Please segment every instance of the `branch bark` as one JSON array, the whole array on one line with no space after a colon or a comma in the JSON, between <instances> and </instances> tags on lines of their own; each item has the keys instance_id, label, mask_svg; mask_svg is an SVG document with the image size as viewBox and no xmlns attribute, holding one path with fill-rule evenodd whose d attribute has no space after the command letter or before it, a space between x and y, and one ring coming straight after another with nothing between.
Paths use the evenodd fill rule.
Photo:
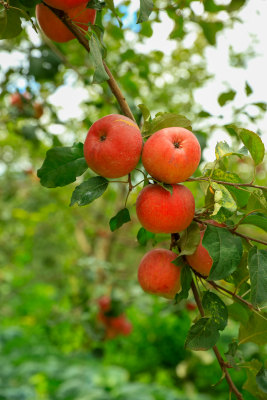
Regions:
<instances>
[{"instance_id":1,"label":"branch bark","mask_svg":"<svg viewBox=\"0 0 267 400\"><path fill-rule=\"evenodd\" d=\"M236 188L241 187L249 187L261 189L267 191L267 187L264 186L254 185L250 183L236 183L223 181L211 179L207 177L202 177L198 178L188 178L187 181L201 181L214 182L220 184L236 187Z\"/></svg>"},{"instance_id":2,"label":"branch bark","mask_svg":"<svg viewBox=\"0 0 267 400\"><path fill-rule=\"evenodd\" d=\"M228 384L230 392L235 394L236 398L239 400L243 400L243 396L242 395L237 388L232 380L227 368L228 368L227 365L223 359L216 345L212 348L220 366L223 373ZM193 280L192 281L191 288L197 305L200 313L203 318L205 314L205 313L195 284Z\"/></svg>"},{"instance_id":3,"label":"branch bark","mask_svg":"<svg viewBox=\"0 0 267 400\"><path fill-rule=\"evenodd\" d=\"M89 54L90 50L88 41L85 36L79 28L74 24L69 16L63 11L52 7L43 2L43 4L51 10L64 24L73 34ZM117 100L122 111L124 115L135 121L135 119L127 102L123 94L111 72L105 62L103 61L104 67L109 77L109 79L107 82L113 94Z\"/></svg>"},{"instance_id":4,"label":"branch bark","mask_svg":"<svg viewBox=\"0 0 267 400\"><path fill-rule=\"evenodd\" d=\"M251 237L238 232L234 229L232 229L228 227L227 226L223 227L218 226L218 228L225 228L229 230L232 233L245 239L249 241L252 241L257 242L263 244L267 246L267 242L259 239L253 238ZM214 225L204 220L201 220L195 217L194 220L195 221L201 223L205 225Z\"/></svg>"},{"instance_id":5,"label":"branch bark","mask_svg":"<svg viewBox=\"0 0 267 400\"><path fill-rule=\"evenodd\" d=\"M217 284L213 281L208 280L207 282L215 289L219 291L222 291L229 294L230 295L234 298L241 302L251 309L251 310L260 311L257 307L255 307L249 302L244 299L240 296L233 292Z\"/></svg>"}]
</instances>

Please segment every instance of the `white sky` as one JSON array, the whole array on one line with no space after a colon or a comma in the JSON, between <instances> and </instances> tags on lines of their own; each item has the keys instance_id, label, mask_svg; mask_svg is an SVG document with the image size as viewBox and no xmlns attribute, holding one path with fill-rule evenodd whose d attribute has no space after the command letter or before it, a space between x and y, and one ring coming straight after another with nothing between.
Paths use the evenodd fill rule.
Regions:
<instances>
[{"instance_id":1,"label":"white sky","mask_svg":"<svg viewBox=\"0 0 267 400\"><path fill-rule=\"evenodd\" d=\"M219 121L219 124L231 123L232 102L220 108L217 99L219 94L231 88L238 92L234 101L235 106L238 107L250 102L267 102L267 96L267 48L266 44L267 30L267 0L250 0L238 15L244 23L236 23L234 29L228 29L217 35L217 43L216 47L209 46L206 50L208 72L214 74L215 78L207 83L205 87L196 91L195 98L198 103L202 104L204 109L214 115L223 115L224 119ZM75 76L71 72L65 82L49 99L52 103L59 107L59 117L63 120L70 118L82 118L83 113L79 106L82 102L88 98L88 91L76 84ZM129 39L133 39L134 47L137 51L146 53L152 50L160 50L168 55L176 46L175 41L168 40L169 33L173 30L173 21L169 19L165 12L161 12L161 23L155 23L153 27L153 36L145 40L143 44L135 43L135 38L133 33L128 34ZM229 65L229 45L233 46L234 51L239 52L245 51L252 42L251 33L257 37L257 44L253 43L253 48L258 56L248 62L247 70L234 68ZM9 53L0 51L0 71L15 65L19 65L23 60L22 54L16 51ZM215 144L219 140L229 140L228 135L221 129L218 134L213 135L209 140L208 147L204 154L207 160L213 160ZM255 126L251 124L243 127L256 131L260 130L263 134L262 138L267 146L267 116ZM129 7L129 17L123 21L126 25L133 22L133 13L138 10L141 0L132 0ZM253 90L253 94L247 99L244 90L244 81L248 81ZM203 5L196 1L194 5L194 11L200 15L203 13ZM39 41L38 35L31 30L31 37L37 45ZM25 83L22 78L17 84L22 89ZM194 40L194 33L188 36L187 42ZM122 0L114 0L115 5L119 5ZM79 99L79 102L73 103L72 98ZM226 15L222 13L220 18L225 19ZM225 0L224 3L229 3L230 0Z\"/></svg>"}]
</instances>

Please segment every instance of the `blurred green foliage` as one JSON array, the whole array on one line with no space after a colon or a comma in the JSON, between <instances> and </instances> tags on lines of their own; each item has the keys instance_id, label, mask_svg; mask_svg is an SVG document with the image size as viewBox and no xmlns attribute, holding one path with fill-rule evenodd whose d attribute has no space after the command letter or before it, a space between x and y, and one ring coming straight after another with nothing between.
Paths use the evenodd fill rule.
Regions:
<instances>
[{"instance_id":1,"label":"blurred green foliage","mask_svg":"<svg viewBox=\"0 0 267 400\"><path fill-rule=\"evenodd\" d=\"M128 200L132 222L111 234L108 222L123 206L126 190L123 185L115 184L96 202L87 207L68 207L73 185L62 190L41 188L36 173L51 145L68 145L73 141L83 141L91 124L102 116L119 111L108 87L92 85L92 67L84 50L74 41L61 45L51 43L44 38L40 43L29 24L16 39L1 42L0 51L13 54L13 48L24 61L1 71L0 109L0 302L0 400L7 400L193 400L226 399L228 389L225 381L215 388L210 386L220 380L220 370L211 352L192 353L184 348L186 333L197 312L185 310L185 301L177 305L144 294L137 284L136 272L138 264L146 249L152 248L152 239L143 247L134 239L140 227L135 216L134 207L137 195L135 190ZM194 101L194 91L209 79L204 52L207 44L215 44L217 33L224 27L215 19L220 7L213 1L206 1L207 20L197 19L188 1L179 2L182 13L178 12L179 6L167 7L167 13L175 24L170 37L176 41L174 50L166 57L163 52L155 50L145 54L134 50L133 41L144 42L152 33L160 19L160 11L157 7L166 7L168 2L157 2L152 20L143 24L138 35L133 34L131 26L120 29L115 17L109 12L105 13L102 21L105 28L104 41L107 47L107 61L124 92L138 122L142 120L138 104L145 103L154 114L159 111L179 112L190 118L201 145L205 150L207 140L214 128L212 116ZM113 292L125 306L127 315L134 327L131 336L105 340L103 328L97 319L97 298ZM83 112L80 118L63 120L49 97L65 84L85 89L88 97L81 105ZM227 352L227 343L238 337L237 310L232 310L231 323L222 335L219 345L221 352ZM224 163L248 182L253 170L250 158L239 161L235 158ZM246 360L256 359L263 361L267 351L264 345L244 343L241 349ZM24 89L31 94L31 99L21 111L10 105L10 94L21 88L21 81ZM197 209L205 205L199 183L189 183L195 197ZM44 107L44 116L39 120L33 117L31 105L35 101L41 101ZM185 46L182 40L188 33L190 24L197 26L195 39L191 46ZM246 376L244 369L230 371L238 387L244 384ZM257 170L257 182L262 185L267 177L265 167L260 165ZM245 3L232 1L227 7L230 14L238 9ZM231 54L231 60L244 60L242 66L248 57ZM233 145L237 144L237 136L231 130ZM256 398L245 391L244 398L250 400ZM122 8L116 11L123 21L124 12ZM168 245L165 237L159 237L163 246ZM255 121L255 117L246 114L247 121ZM258 237L266 237L265 233L258 229ZM235 15L227 23L234 23ZM259 106L259 117L264 109ZM137 172L132 180L137 181ZM237 111L236 122L240 119Z\"/></svg>"}]
</instances>

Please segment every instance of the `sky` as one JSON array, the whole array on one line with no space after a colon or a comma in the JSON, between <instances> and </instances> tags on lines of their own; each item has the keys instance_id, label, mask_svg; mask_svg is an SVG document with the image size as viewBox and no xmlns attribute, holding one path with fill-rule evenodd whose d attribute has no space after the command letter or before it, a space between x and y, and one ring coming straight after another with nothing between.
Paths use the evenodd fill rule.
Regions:
<instances>
[{"instance_id":1,"label":"sky","mask_svg":"<svg viewBox=\"0 0 267 400\"><path fill-rule=\"evenodd\" d=\"M226 29L217 36L217 46L207 46L206 53L208 71L216 77L211 80L202 88L196 91L195 98L198 103L203 105L203 109L215 116L223 115L223 119L218 124L231 123L232 111L232 102L221 108L216 100L221 92L234 89L237 93L234 103L237 108L249 102L267 102L267 81L266 77L267 65L267 48L266 44L267 30L267 0L250 0L238 15L244 23L236 23L234 29ZM79 106L84 101L88 99L88 91L76 84L75 75L69 73L65 82L49 99L54 105L59 106L59 116L63 121L69 118L82 118L83 112ZM160 50L169 55L176 46L176 41L167 39L173 28L173 21L169 19L166 13L162 12L160 16L161 22L153 24L153 34L151 38L147 38L142 44L135 43L135 34L131 32L127 33L128 39L133 40L135 50L146 54L152 50ZM253 50L258 56L248 62L247 69L234 68L230 66L228 54L230 44L236 52L243 52L252 46ZM11 53L0 51L0 67L4 70L13 65L17 65L24 61L21 53L15 51ZM229 136L221 130L209 137L208 147L203 155L208 162L214 159L214 149L218 140L229 140ZM128 15L123 19L124 26L132 26L135 30L136 13L139 8L140 0L131 0L128 10ZM254 131L261 130L263 142L267 145L267 114L264 119L258 122L256 127L252 124L243 127ZM201 15L203 11L203 5L198 1L194 1L193 5L195 13ZM253 93L248 99L245 94L244 85L246 80L253 89ZM30 36L34 43L39 44L40 40L35 32L29 27ZM187 37L186 42L189 47L194 38L194 32ZM25 83L22 78L17 84L23 90ZM80 100L75 105L69 100L75 98ZM120 5L121 0L113 0L116 6ZM225 19L227 14L221 13L220 18ZM229 3L231 0L220 0L220 2ZM251 36L257 37L256 42ZM255 111L252 106L251 113Z\"/></svg>"}]
</instances>

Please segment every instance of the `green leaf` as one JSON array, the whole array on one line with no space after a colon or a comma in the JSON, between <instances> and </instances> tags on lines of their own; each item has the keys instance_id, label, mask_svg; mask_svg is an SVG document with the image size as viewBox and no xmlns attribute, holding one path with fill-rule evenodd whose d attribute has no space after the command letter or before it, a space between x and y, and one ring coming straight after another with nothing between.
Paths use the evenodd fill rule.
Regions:
<instances>
[{"instance_id":1,"label":"green leaf","mask_svg":"<svg viewBox=\"0 0 267 400\"><path fill-rule=\"evenodd\" d=\"M229 306L228 307L228 313L229 317L235 321L236 321L243 324L245 326L248 321L249 317L249 309L245 306L239 303L235 302Z\"/></svg>"},{"instance_id":2,"label":"green leaf","mask_svg":"<svg viewBox=\"0 0 267 400\"><path fill-rule=\"evenodd\" d=\"M137 23L141 23L147 21L150 15L153 10L154 6L153 0L140 0L140 9L138 18Z\"/></svg>"},{"instance_id":3,"label":"green leaf","mask_svg":"<svg viewBox=\"0 0 267 400\"><path fill-rule=\"evenodd\" d=\"M180 236L179 245L180 251L179 256L186 255L190 255L194 253L200 242L200 229L198 223L197 223L193 221L187 229L181 232L180 231Z\"/></svg>"},{"instance_id":4,"label":"green leaf","mask_svg":"<svg viewBox=\"0 0 267 400\"><path fill-rule=\"evenodd\" d=\"M260 137L255 133L246 129L240 128L239 130L238 128L238 133L242 141L249 151L256 165L260 164L263 160L265 154L265 150L264 145Z\"/></svg>"},{"instance_id":5,"label":"green leaf","mask_svg":"<svg viewBox=\"0 0 267 400\"><path fill-rule=\"evenodd\" d=\"M253 191L250 195L247 206L247 210L249 211L254 209L261 210L264 212L267 212L267 196L266 192L265 192L260 189L255 189L257 190L253 190Z\"/></svg>"},{"instance_id":6,"label":"green leaf","mask_svg":"<svg viewBox=\"0 0 267 400\"><path fill-rule=\"evenodd\" d=\"M0 39L11 39L17 36L21 33L22 29L21 24L21 20L20 18L22 15L20 11L16 9L12 8L11 8L4 11L1 11L0 28Z\"/></svg>"},{"instance_id":7,"label":"green leaf","mask_svg":"<svg viewBox=\"0 0 267 400\"><path fill-rule=\"evenodd\" d=\"M245 87L245 91L247 96L250 96L253 92L252 88L251 87L246 80Z\"/></svg>"},{"instance_id":8,"label":"green leaf","mask_svg":"<svg viewBox=\"0 0 267 400\"><path fill-rule=\"evenodd\" d=\"M242 6L244 6L247 0L232 0L230 4L227 6L227 10L230 12L239 10Z\"/></svg>"},{"instance_id":9,"label":"green leaf","mask_svg":"<svg viewBox=\"0 0 267 400\"><path fill-rule=\"evenodd\" d=\"M140 228L137 234L137 239L140 245L145 246L148 242L151 239L155 239L155 234L148 231L144 228Z\"/></svg>"},{"instance_id":10,"label":"green leaf","mask_svg":"<svg viewBox=\"0 0 267 400\"><path fill-rule=\"evenodd\" d=\"M100 176L96 176L91 178L84 182L80 185L76 187L72 195L70 206L73 206L76 202L79 206L83 206L88 204L92 202L96 199L100 197L106 190L108 186L109 181L105 178Z\"/></svg>"},{"instance_id":11,"label":"green leaf","mask_svg":"<svg viewBox=\"0 0 267 400\"><path fill-rule=\"evenodd\" d=\"M211 292L205 292L205 293L202 300L202 304L205 311L205 315L211 318L213 322L214 325L216 325L218 330L224 330L227 324L228 317L228 313L227 308L223 301L215 294Z\"/></svg>"},{"instance_id":12,"label":"green leaf","mask_svg":"<svg viewBox=\"0 0 267 400\"><path fill-rule=\"evenodd\" d=\"M246 342L251 342L255 343L259 345L266 345L267 329L267 313L262 313L262 315L259 315L255 313L252 313L250 317L248 322L245 324L240 326L239 333L239 344L248 343Z\"/></svg>"},{"instance_id":13,"label":"green leaf","mask_svg":"<svg viewBox=\"0 0 267 400\"><path fill-rule=\"evenodd\" d=\"M181 274L181 286L182 290L180 292L176 294L175 298L175 302L178 303L183 299L187 299L191 285L192 279L192 274L191 269L187 266L189 265L185 265L182 267ZM176 265L180 266L181 265L179 261L175 264L176 259L173 263Z\"/></svg>"},{"instance_id":14,"label":"green leaf","mask_svg":"<svg viewBox=\"0 0 267 400\"><path fill-rule=\"evenodd\" d=\"M224 157L232 155L236 155L241 158L245 155L243 150L241 148L241 151L233 151L230 147L227 142L218 142L216 146L215 151L216 159L218 160Z\"/></svg>"},{"instance_id":15,"label":"green leaf","mask_svg":"<svg viewBox=\"0 0 267 400\"><path fill-rule=\"evenodd\" d=\"M105 70L103 63L101 49L101 45L99 40L95 33L92 33L89 42L90 51L89 55L95 69L93 80L94 83L101 83L105 81L109 80L109 77Z\"/></svg>"},{"instance_id":16,"label":"green leaf","mask_svg":"<svg viewBox=\"0 0 267 400\"><path fill-rule=\"evenodd\" d=\"M259 388L259 389L265 393L267 393L267 368L266 370L263 366L257 374L256 377L256 381Z\"/></svg>"},{"instance_id":17,"label":"green leaf","mask_svg":"<svg viewBox=\"0 0 267 400\"><path fill-rule=\"evenodd\" d=\"M132 221L131 220L128 208L123 208L125 209L120 210L114 217L110 219L109 224L110 226L110 230L113 232L118 229L124 224L130 221Z\"/></svg>"},{"instance_id":18,"label":"green leaf","mask_svg":"<svg viewBox=\"0 0 267 400\"><path fill-rule=\"evenodd\" d=\"M265 148L260 136L253 132L249 130L243 128L239 128L233 125L231 125L231 129L233 129L238 136L239 136L243 143L249 151L256 165L260 164L263 160L265 153Z\"/></svg>"},{"instance_id":19,"label":"green leaf","mask_svg":"<svg viewBox=\"0 0 267 400\"><path fill-rule=\"evenodd\" d=\"M2 34L3 34L6 28L7 22L7 14L5 9L1 9L3 10L0 10L0 38L2 38Z\"/></svg>"},{"instance_id":20,"label":"green leaf","mask_svg":"<svg viewBox=\"0 0 267 400\"><path fill-rule=\"evenodd\" d=\"M219 21L213 22L200 21L199 24L200 25L207 40L209 44L214 45L216 44L216 36L219 31L223 29L224 26L222 22Z\"/></svg>"},{"instance_id":21,"label":"green leaf","mask_svg":"<svg viewBox=\"0 0 267 400\"><path fill-rule=\"evenodd\" d=\"M235 271L241 260L243 250L242 245L242 241L240 237L236 236L231 233L225 228L220 228L212 225L208 225L205 231L203 239L202 244L208 251L210 255L213 260L213 264L209 276L209 280L218 280L226 278Z\"/></svg>"},{"instance_id":22,"label":"green leaf","mask_svg":"<svg viewBox=\"0 0 267 400\"><path fill-rule=\"evenodd\" d=\"M240 225L245 224L255 225L256 226L262 229L267 232L267 218L265 214L255 212L247 216L242 220Z\"/></svg>"},{"instance_id":23,"label":"green leaf","mask_svg":"<svg viewBox=\"0 0 267 400\"><path fill-rule=\"evenodd\" d=\"M117 19L119 23L120 27L122 27L122 22L120 18L118 16L116 12L115 6L114 5L114 1L112 0L105 0L105 2L108 8L113 12Z\"/></svg>"},{"instance_id":24,"label":"green leaf","mask_svg":"<svg viewBox=\"0 0 267 400\"><path fill-rule=\"evenodd\" d=\"M144 104L140 104L139 103L138 108L141 110L144 121L145 122L149 121L151 117L150 112L146 105Z\"/></svg>"},{"instance_id":25,"label":"green leaf","mask_svg":"<svg viewBox=\"0 0 267 400\"><path fill-rule=\"evenodd\" d=\"M210 185L214 191L214 210L212 214L210 215L215 216L216 216L216 219L221 222L225 221L225 220L236 212L237 208L236 202L235 201L228 189L223 185L212 181Z\"/></svg>"},{"instance_id":26,"label":"green leaf","mask_svg":"<svg viewBox=\"0 0 267 400\"><path fill-rule=\"evenodd\" d=\"M190 329L186 338L185 347L192 350L207 350L213 347L219 339L220 336L216 325L213 323L211 318L203 317L198 320Z\"/></svg>"},{"instance_id":27,"label":"green leaf","mask_svg":"<svg viewBox=\"0 0 267 400\"><path fill-rule=\"evenodd\" d=\"M248 263L251 285L251 301L253 305L258 306L263 306L267 301L267 250L258 249L255 245L249 252L248 259Z\"/></svg>"},{"instance_id":28,"label":"green leaf","mask_svg":"<svg viewBox=\"0 0 267 400\"><path fill-rule=\"evenodd\" d=\"M153 133L164 128L171 127L182 127L187 129L191 131L192 130L191 123L186 117L178 114L172 113L160 113L152 120L149 133Z\"/></svg>"},{"instance_id":29,"label":"green leaf","mask_svg":"<svg viewBox=\"0 0 267 400\"><path fill-rule=\"evenodd\" d=\"M254 102L256 103L251 103L261 109L263 111L267 111L267 103L261 102Z\"/></svg>"},{"instance_id":30,"label":"green leaf","mask_svg":"<svg viewBox=\"0 0 267 400\"><path fill-rule=\"evenodd\" d=\"M228 350L229 351L225 352L225 356L228 362L232 367L236 367L236 360L237 358L237 362L243 361L242 354L239 350L238 352L238 343L235 341L231 343L229 343Z\"/></svg>"},{"instance_id":31,"label":"green leaf","mask_svg":"<svg viewBox=\"0 0 267 400\"><path fill-rule=\"evenodd\" d=\"M258 360L255 359L251 361L243 364L242 366L246 372L247 374L247 381L244 383L243 388L247 391L252 394L253 398L253 399L262 400L266 400L266 392L262 391L259 387L257 383L257 376L258 372L262 369L262 363Z\"/></svg>"},{"instance_id":32,"label":"green leaf","mask_svg":"<svg viewBox=\"0 0 267 400\"><path fill-rule=\"evenodd\" d=\"M83 174L88 168L88 167L83 154L83 143L77 143L70 147L55 147L47 151L45 159L41 168L37 171L37 175L40 179L40 183L44 186L50 188L61 187L69 184L75 181L77 177Z\"/></svg>"},{"instance_id":33,"label":"green leaf","mask_svg":"<svg viewBox=\"0 0 267 400\"><path fill-rule=\"evenodd\" d=\"M225 92L220 94L218 98L218 103L221 105L219 106L224 106L227 102L231 101L235 98L236 94L237 93L233 90L229 90L231 91Z\"/></svg>"}]
</instances>

